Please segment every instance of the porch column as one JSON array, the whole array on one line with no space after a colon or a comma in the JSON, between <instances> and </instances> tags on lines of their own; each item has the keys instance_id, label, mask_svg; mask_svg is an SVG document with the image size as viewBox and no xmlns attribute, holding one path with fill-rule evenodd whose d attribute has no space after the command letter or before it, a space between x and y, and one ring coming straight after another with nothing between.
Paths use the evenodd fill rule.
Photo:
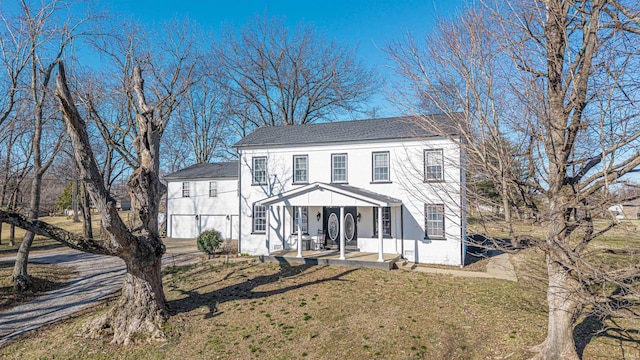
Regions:
<instances>
[{"instance_id":1,"label":"porch column","mask_svg":"<svg viewBox=\"0 0 640 360\"><path fill-rule=\"evenodd\" d=\"M267 212L266 229L266 242L267 252L267 256L270 256L270 228L271 230L270 224L271 214L271 207L270 204L267 208Z\"/></svg>"},{"instance_id":2,"label":"porch column","mask_svg":"<svg viewBox=\"0 0 640 360\"><path fill-rule=\"evenodd\" d=\"M384 262L383 251L383 207L378 207L378 237L379 243L378 262Z\"/></svg>"},{"instance_id":3,"label":"porch column","mask_svg":"<svg viewBox=\"0 0 640 360\"><path fill-rule=\"evenodd\" d=\"M302 229L301 231L302 225L302 207L298 205L297 210L298 214L297 225L297 256L298 258L302 258Z\"/></svg>"},{"instance_id":4,"label":"porch column","mask_svg":"<svg viewBox=\"0 0 640 360\"><path fill-rule=\"evenodd\" d=\"M341 260L345 260L345 239L344 218L344 207L340 207L340 218L339 222L340 232L340 255L339 259Z\"/></svg>"}]
</instances>

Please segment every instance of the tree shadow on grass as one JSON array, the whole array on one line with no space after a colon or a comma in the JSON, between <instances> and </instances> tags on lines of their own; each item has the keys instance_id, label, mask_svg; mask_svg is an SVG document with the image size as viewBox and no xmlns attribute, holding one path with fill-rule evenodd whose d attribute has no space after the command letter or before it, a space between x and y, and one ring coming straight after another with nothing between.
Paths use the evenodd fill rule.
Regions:
<instances>
[{"instance_id":1,"label":"tree shadow on grass","mask_svg":"<svg viewBox=\"0 0 640 360\"><path fill-rule=\"evenodd\" d=\"M235 271L228 273L223 279L189 290L175 289L186 297L181 299L170 301L169 306L173 314L190 312L203 306L209 307L209 311L205 316L205 320L221 314L217 308L219 304L229 301L247 299L259 299L285 293L294 290L309 286L331 281L346 281L341 278L357 270L354 268L348 269L333 276L327 277L267 291L256 291L255 289L260 286L277 282L283 279L294 277L314 268L311 272L317 271L325 267L323 266L305 264L293 266L287 263L280 262L279 271L273 274L259 276L250 278L243 274L239 274ZM216 290L200 294L197 290L201 288L220 282L224 281L234 276L247 277L245 281Z\"/></svg>"},{"instance_id":2,"label":"tree shadow on grass","mask_svg":"<svg viewBox=\"0 0 640 360\"><path fill-rule=\"evenodd\" d=\"M56 249L65 248L66 246L62 244L58 243L49 243L42 241L38 241L36 240L30 249L31 252L52 250ZM20 245L20 241L16 242L15 246L11 247L5 244L5 240L3 238L3 242L2 246L8 248L0 249L0 255L5 255L16 254Z\"/></svg>"},{"instance_id":3,"label":"tree shadow on grass","mask_svg":"<svg viewBox=\"0 0 640 360\"><path fill-rule=\"evenodd\" d=\"M640 330L636 329L631 329L618 326L611 319L605 321L594 315L589 315L582 320L574 329L573 334L577 352L580 358L582 358L586 347L592 340L599 337L606 338L618 341L623 352L624 350L623 343L633 343L640 348ZM605 324L605 322L612 322L612 324Z\"/></svg>"},{"instance_id":4,"label":"tree shadow on grass","mask_svg":"<svg viewBox=\"0 0 640 360\"><path fill-rule=\"evenodd\" d=\"M0 311L4 311L22 303L33 300L44 293L66 287L73 283L74 279L74 272L72 271L60 274L56 274L52 268L50 271L46 270L38 269L31 272L30 277L32 283L30 288L26 291L22 292L15 291L12 283L3 282L4 286L0 286ZM14 266L12 262L0 262L0 275L6 278L10 278ZM50 264L34 262L30 264L32 271L34 265L47 266L51 266Z\"/></svg>"}]
</instances>

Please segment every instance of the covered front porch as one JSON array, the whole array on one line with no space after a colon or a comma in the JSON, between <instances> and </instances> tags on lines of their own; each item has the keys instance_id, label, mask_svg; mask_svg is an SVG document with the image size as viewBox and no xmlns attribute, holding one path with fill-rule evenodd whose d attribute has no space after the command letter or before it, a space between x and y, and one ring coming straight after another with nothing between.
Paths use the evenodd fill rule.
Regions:
<instances>
[{"instance_id":1,"label":"covered front porch","mask_svg":"<svg viewBox=\"0 0 640 360\"><path fill-rule=\"evenodd\" d=\"M378 254L371 252L363 252L351 250L345 250L344 259L340 259L340 251L336 250L308 250L302 251L302 256L298 257L297 250L283 250L274 252L269 255L259 257L261 262L272 262L292 264L322 265L355 267L364 268L374 268L386 270L390 270L394 268L396 262L402 258L399 254L392 254L384 253L382 262L378 261Z\"/></svg>"},{"instance_id":2,"label":"covered front porch","mask_svg":"<svg viewBox=\"0 0 640 360\"><path fill-rule=\"evenodd\" d=\"M333 259L334 255L338 261L353 261L359 259L384 263L393 258L399 258L402 253L402 204L400 200L367 190L342 184L313 183L260 201L261 205L267 207L266 242L268 252L267 256L278 256L282 258L314 259ZM375 259L370 258L375 255Z\"/></svg>"}]
</instances>

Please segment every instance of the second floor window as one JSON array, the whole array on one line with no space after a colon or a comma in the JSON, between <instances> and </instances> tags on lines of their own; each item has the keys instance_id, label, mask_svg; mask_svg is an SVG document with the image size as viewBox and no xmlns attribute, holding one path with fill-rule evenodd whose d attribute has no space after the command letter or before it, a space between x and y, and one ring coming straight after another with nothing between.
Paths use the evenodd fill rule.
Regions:
<instances>
[{"instance_id":1,"label":"second floor window","mask_svg":"<svg viewBox=\"0 0 640 360\"><path fill-rule=\"evenodd\" d=\"M213 181L211 182L209 182L209 197L217 197L218 192L217 187L217 182Z\"/></svg>"},{"instance_id":2,"label":"second floor window","mask_svg":"<svg viewBox=\"0 0 640 360\"><path fill-rule=\"evenodd\" d=\"M190 191L189 182L183 182L182 185L182 197L186 198L190 197Z\"/></svg>"},{"instance_id":3,"label":"second floor window","mask_svg":"<svg viewBox=\"0 0 640 360\"><path fill-rule=\"evenodd\" d=\"M424 181L439 181L443 180L443 169L444 165L443 156L443 149L435 149L433 150L424 150Z\"/></svg>"},{"instance_id":4,"label":"second floor window","mask_svg":"<svg viewBox=\"0 0 640 360\"><path fill-rule=\"evenodd\" d=\"M255 157L252 159L253 171L253 179L252 184L257 185L262 185L267 184L267 180L266 165L267 157Z\"/></svg>"},{"instance_id":5,"label":"second floor window","mask_svg":"<svg viewBox=\"0 0 640 360\"><path fill-rule=\"evenodd\" d=\"M347 154L332 154L331 159L331 167L332 171L331 172L332 176L331 181L335 183L347 183Z\"/></svg>"},{"instance_id":6,"label":"second floor window","mask_svg":"<svg viewBox=\"0 0 640 360\"><path fill-rule=\"evenodd\" d=\"M372 172L373 170L372 179L373 182L390 182L389 159L389 152L374 152L372 155Z\"/></svg>"},{"instance_id":7,"label":"second floor window","mask_svg":"<svg viewBox=\"0 0 640 360\"><path fill-rule=\"evenodd\" d=\"M308 156L304 155L297 155L293 157L294 172L293 177L293 183L308 183Z\"/></svg>"}]
</instances>

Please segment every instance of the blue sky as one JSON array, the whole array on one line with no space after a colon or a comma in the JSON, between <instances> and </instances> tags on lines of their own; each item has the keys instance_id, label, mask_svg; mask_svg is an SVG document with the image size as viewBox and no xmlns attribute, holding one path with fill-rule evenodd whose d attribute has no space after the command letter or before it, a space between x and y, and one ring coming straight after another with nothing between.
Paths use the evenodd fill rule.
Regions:
<instances>
[{"instance_id":1,"label":"blue sky","mask_svg":"<svg viewBox=\"0 0 640 360\"><path fill-rule=\"evenodd\" d=\"M301 22L312 25L329 39L333 39L352 47L357 47L359 58L378 69L384 77L390 72L385 68L386 59L381 50L390 40L402 38L408 31L418 38L431 29L438 17L447 18L464 6L466 0L401 0L397 1L365 0L284 1L250 0L227 1L181 0L112 0L99 2L99 7L139 20L148 25L153 26L175 18L188 17L216 35L224 24L239 28L256 15L284 17L288 25L293 26ZM397 110L383 99L381 94L373 99L371 106L380 106L379 116L391 116L398 115Z\"/></svg>"}]
</instances>

